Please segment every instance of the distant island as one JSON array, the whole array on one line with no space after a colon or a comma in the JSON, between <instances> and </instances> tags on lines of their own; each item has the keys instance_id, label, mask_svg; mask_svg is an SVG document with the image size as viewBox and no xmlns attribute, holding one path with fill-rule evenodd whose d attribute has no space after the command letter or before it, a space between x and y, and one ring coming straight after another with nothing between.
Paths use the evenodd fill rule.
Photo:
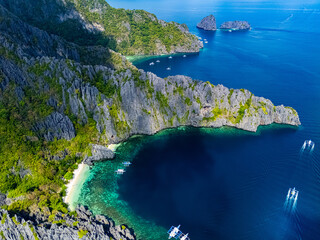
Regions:
<instances>
[{"instance_id":1,"label":"distant island","mask_svg":"<svg viewBox=\"0 0 320 240\"><path fill-rule=\"evenodd\" d=\"M212 15L210 15L206 17L201 20L202 21L197 24L198 29L199 28L207 31L213 31L217 30L216 24L216 20L214 16Z\"/></svg>"},{"instance_id":2,"label":"distant island","mask_svg":"<svg viewBox=\"0 0 320 240\"><path fill-rule=\"evenodd\" d=\"M228 21L221 24L220 28L221 30L240 31L250 30L251 28L250 24L246 21Z\"/></svg>"},{"instance_id":3,"label":"distant island","mask_svg":"<svg viewBox=\"0 0 320 240\"><path fill-rule=\"evenodd\" d=\"M246 21L227 21L220 25L220 29L222 30L229 31L239 31L250 30L251 28L250 24ZM197 28L202 29L208 31L213 31L217 30L216 23L216 18L212 14L210 15L205 17L197 24Z\"/></svg>"}]
</instances>

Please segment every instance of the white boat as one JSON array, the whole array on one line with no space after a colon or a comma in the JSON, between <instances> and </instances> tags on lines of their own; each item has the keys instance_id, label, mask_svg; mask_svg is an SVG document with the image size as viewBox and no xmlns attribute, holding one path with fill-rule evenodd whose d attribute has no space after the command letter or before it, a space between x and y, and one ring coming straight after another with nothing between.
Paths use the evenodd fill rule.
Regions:
<instances>
[{"instance_id":1,"label":"white boat","mask_svg":"<svg viewBox=\"0 0 320 240\"><path fill-rule=\"evenodd\" d=\"M188 56L184 55L183 55L184 58Z\"/></svg>"},{"instance_id":2,"label":"white boat","mask_svg":"<svg viewBox=\"0 0 320 240\"><path fill-rule=\"evenodd\" d=\"M230 30L229 28L228 32L232 32L231 28Z\"/></svg>"},{"instance_id":3,"label":"white boat","mask_svg":"<svg viewBox=\"0 0 320 240\"><path fill-rule=\"evenodd\" d=\"M302 145L302 150L303 150L305 149L311 151L309 152L313 151L314 147L315 147L315 143L311 140L305 140L303 146Z\"/></svg>"},{"instance_id":4,"label":"white boat","mask_svg":"<svg viewBox=\"0 0 320 240\"><path fill-rule=\"evenodd\" d=\"M149 64L150 66L154 65L154 62L152 62Z\"/></svg>"},{"instance_id":5,"label":"white boat","mask_svg":"<svg viewBox=\"0 0 320 240\"><path fill-rule=\"evenodd\" d=\"M181 237L180 236L180 240L190 240L189 236L188 238L188 233L186 234Z\"/></svg>"},{"instance_id":6,"label":"white boat","mask_svg":"<svg viewBox=\"0 0 320 240\"><path fill-rule=\"evenodd\" d=\"M169 239L174 238L178 238L182 233L179 229L181 225L179 225L176 227L172 226L169 230L168 232L169 236L168 240Z\"/></svg>"},{"instance_id":7,"label":"white boat","mask_svg":"<svg viewBox=\"0 0 320 240\"><path fill-rule=\"evenodd\" d=\"M299 191L298 192L295 188L291 189L291 187L288 192L287 199L296 201L298 197Z\"/></svg>"},{"instance_id":8,"label":"white boat","mask_svg":"<svg viewBox=\"0 0 320 240\"><path fill-rule=\"evenodd\" d=\"M181 225L176 226L178 227L172 226L168 231L169 236L168 239L174 238L182 240L190 240L189 236L188 238L188 232L187 234L183 234L180 230L181 229L179 229Z\"/></svg>"},{"instance_id":9,"label":"white boat","mask_svg":"<svg viewBox=\"0 0 320 240\"><path fill-rule=\"evenodd\" d=\"M165 69L168 70L168 71L172 69L169 67Z\"/></svg>"},{"instance_id":10,"label":"white boat","mask_svg":"<svg viewBox=\"0 0 320 240\"><path fill-rule=\"evenodd\" d=\"M172 56L167 57L170 59L172 59Z\"/></svg>"},{"instance_id":11,"label":"white boat","mask_svg":"<svg viewBox=\"0 0 320 240\"><path fill-rule=\"evenodd\" d=\"M205 41L206 44L208 44L208 41Z\"/></svg>"},{"instance_id":12,"label":"white boat","mask_svg":"<svg viewBox=\"0 0 320 240\"><path fill-rule=\"evenodd\" d=\"M155 61L158 63L160 63L160 60Z\"/></svg>"},{"instance_id":13,"label":"white boat","mask_svg":"<svg viewBox=\"0 0 320 240\"><path fill-rule=\"evenodd\" d=\"M126 161L122 163L125 167L127 167L131 165L132 163L128 161Z\"/></svg>"},{"instance_id":14,"label":"white boat","mask_svg":"<svg viewBox=\"0 0 320 240\"><path fill-rule=\"evenodd\" d=\"M120 175L124 174L125 170L123 169L119 169L114 172Z\"/></svg>"}]
</instances>

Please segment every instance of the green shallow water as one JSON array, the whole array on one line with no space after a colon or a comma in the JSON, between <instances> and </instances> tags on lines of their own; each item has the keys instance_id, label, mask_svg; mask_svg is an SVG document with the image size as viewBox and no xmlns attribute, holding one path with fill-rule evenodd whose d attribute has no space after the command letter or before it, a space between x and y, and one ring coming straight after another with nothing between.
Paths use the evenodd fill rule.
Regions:
<instances>
[{"instance_id":1,"label":"green shallow water","mask_svg":"<svg viewBox=\"0 0 320 240\"><path fill-rule=\"evenodd\" d=\"M286 129L290 128L289 126L272 124L274 125L260 127L256 133L254 133L227 127L219 128L203 128L181 127L174 129L170 129L164 130L152 136L135 136L120 145L116 151L116 159L98 162L89 170L85 172L85 175L80 184L78 189L72 197L74 206L78 204L85 205L95 214L103 214L113 219L117 225L124 224L133 229L139 239L167 239L167 226L158 226L156 223L143 218L137 215L133 209L119 196L119 189L118 180L123 176L113 173L119 168L123 168L122 161L131 161L132 165L126 170L130 171L130 168L134 168L135 164L134 160L139 152L144 150L148 145L156 142L160 144L165 144L173 136L186 136L194 134L207 136L211 135L217 138L234 138L246 136L260 136L262 132L272 131L275 129Z\"/></svg>"}]
</instances>

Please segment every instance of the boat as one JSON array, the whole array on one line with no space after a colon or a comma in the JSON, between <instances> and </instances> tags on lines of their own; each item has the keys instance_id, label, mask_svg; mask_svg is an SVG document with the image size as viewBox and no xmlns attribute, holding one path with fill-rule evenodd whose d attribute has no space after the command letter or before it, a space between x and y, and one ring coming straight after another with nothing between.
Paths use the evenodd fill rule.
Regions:
<instances>
[{"instance_id":1,"label":"boat","mask_svg":"<svg viewBox=\"0 0 320 240\"><path fill-rule=\"evenodd\" d=\"M228 32L232 32L231 28L230 30L229 28Z\"/></svg>"},{"instance_id":2,"label":"boat","mask_svg":"<svg viewBox=\"0 0 320 240\"><path fill-rule=\"evenodd\" d=\"M167 233L169 234L169 235L168 239L175 238L175 239L186 240L190 240L189 236L188 238L188 232L187 234L183 234L180 230L181 229L179 229L181 225L176 226L178 227L173 226L169 229Z\"/></svg>"},{"instance_id":3,"label":"boat","mask_svg":"<svg viewBox=\"0 0 320 240\"><path fill-rule=\"evenodd\" d=\"M155 61L158 63L160 63L160 60Z\"/></svg>"},{"instance_id":4,"label":"boat","mask_svg":"<svg viewBox=\"0 0 320 240\"><path fill-rule=\"evenodd\" d=\"M292 200L297 201L298 197L299 191L297 191L294 187L292 190L290 187L287 195L287 199L290 200Z\"/></svg>"},{"instance_id":5,"label":"boat","mask_svg":"<svg viewBox=\"0 0 320 240\"><path fill-rule=\"evenodd\" d=\"M174 238L177 238L175 239L179 238L182 233L179 229L181 225L179 225L176 227L172 226L169 230L168 232L169 236L168 240L169 239Z\"/></svg>"},{"instance_id":6,"label":"boat","mask_svg":"<svg viewBox=\"0 0 320 240\"><path fill-rule=\"evenodd\" d=\"M165 69L168 70L168 71L172 69L169 67Z\"/></svg>"},{"instance_id":7,"label":"boat","mask_svg":"<svg viewBox=\"0 0 320 240\"><path fill-rule=\"evenodd\" d=\"M190 240L189 236L188 238L188 233L186 234L181 237L180 236L180 240Z\"/></svg>"},{"instance_id":8,"label":"boat","mask_svg":"<svg viewBox=\"0 0 320 240\"><path fill-rule=\"evenodd\" d=\"M183 55L184 58L188 56L184 55Z\"/></svg>"},{"instance_id":9,"label":"boat","mask_svg":"<svg viewBox=\"0 0 320 240\"><path fill-rule=\"evenodd\" d=\"M305 140L303 146L302 145L302 150L306 150L305 149L310 151L311 152L312 152L315 146L315 143L311 140Z\"/></svg>"},{"instance_id":10,"label":"boat","mask_svg":"<svg viewBox=\"0 0 320 240\"><path fill-rule=\"evenodd\" d=\"M120 175L124 174L125 170L123 169L119 169L114 172L117 173L119 175Z\"/></svg>"},{"instance_id":11,"label":"boat","mask_svg":"<svg viewBox=\"0 0 320 240\"><path fill-rule=\"evenodd\" d=\"M172 59L172 56L167 57L170 59Z\"/></svg>"},{"instance_id":12,"label":"boat","mask_svg":"<svg viewBox=\"0 0 320 240\"><path fill-rule=\"evenodd\" d=\"M289 188L284 206L285 211L288 211L286 212L291 213L295 211L297 204L298 197L299 193L295 188Z\"/></svg>"},{"instance_id":13,"label":"boat","mask_svg":"<svg viewBox=\"0 0 320 240\"><path fill-rule=\"evenodd\" d=\"M208 41L205 41L206 44L208 44Z\"/></svg>"},{"instance_id":14,"label":"boat","mask_svg":"<svg viewBox=\"0 0 320 240\"><path fill-rule=\"evenodd\" d=\"M154 65L154 62L152 62L149 64L150 66Z\"/></svg>"},{"instance_id":15,"label":"boat","mask_svg":"<svg viewBox=\"0 0 320 240\"><path fill-rule=\"evenodd\" d=\"M131 165L132 163L128 161L126 161L122 163L125 167L127 167Z\"/></svg>"}]
</instances>

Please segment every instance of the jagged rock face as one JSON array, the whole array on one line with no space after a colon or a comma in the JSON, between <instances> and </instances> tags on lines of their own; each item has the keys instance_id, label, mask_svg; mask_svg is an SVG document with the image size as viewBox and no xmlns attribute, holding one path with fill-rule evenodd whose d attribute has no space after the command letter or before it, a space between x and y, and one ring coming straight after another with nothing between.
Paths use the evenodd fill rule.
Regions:
<instances>
[{"instance_id":1,"label":"jagged rock face","mask_svg":"<svg viewBox=\"0 0 320 240\"><path fill-rule=\"evenodd\" d=\"M91 144L91 152L92 156L87 157L84 159L84 163L92 166L94 161L98 161L106 159L110 159L114 158L115 155L113 151L104 146L95 144Z\"/></svg>"},{"instance_id":2,"label":"jagged rock face","mask_svg":"<svg viewBox=\"0 0 320 240\"><path fill-rule=\"evenodd\" d=\"M251 26L250 25L247 21L227 21L229 22L224 22L220 27L220 29L225 29L242 30L250 30Z\"/></svg>"},{"instance_id":3,"label":"jagged rock face","mask_svg":"<svg viewBox=\"0 0 320 240\"><path fill-rule=\"evenodd\" d=\"M80 0L44 0L40 2L32 0L0 0L0 4L19 17L23 20L42 29L61 36L70 41L83 45L83 41L77 41L84 36L74 37L67 33L76 29L77 33L80 32L95 43L94 45L100 45L121 51L128 51L132 54L138 55L145 54L155 55L176 53L185 52L199 52L204 44L191 34L185 24L181 24L173 22L170 23L160 20L153 14L138 10L126 10L122 9L114 13L114 9L105 1L97 0L86 1ZM174 35L162 29L159 29L170 39L175 38L175 35L179 35L179 39L185 40L171 44L165 48L161 48L167 43L159 36L153 41L145 42L151 50L146 53L143 46L130 46L126 50L118 46L130 44L134 39L131 39L132 33L132 29L136 25L143 25L146 20L155 23L159 23L160 28L170 26L177 29ZM108 15L108 20L116 22L111 25L117 25L117 37L113 31L109 31L109 26L102 20ZM117 13L122 18L126 15L126 19L120 23L114 20L118 18ZM154 41L160 41L161 45L160 48L153 44ZM60 31L60 29L64 29L67 25L70 26L69 31ZM133 26L128 22L132 14ZM87 18L88 13L92 16ZM156 34L156 31L151 34Z\"/></svg>"},{"instance_id":4,"label":"jagged rock face","mask_svg":"<svg viewBox=\"0 0 320 240\"><path fill-rule=\"evenodd\" d=\"M60 113L56 112L50 114L44 121L40 122L34 126L34 130L39 136L43 137L47 141L52 141L55 139L60 140L58 139L63 139L70 140L76 136L76 134L74 126L70 119L66 116Z\"/></svg>"},{"instance_id":5,"label":"jagged rock face","mask_svg":"<svg viewBox=\"0 0 320 240\"><path fill-rule=\"evenodd\" d=\"M93 216L91 212L85 207L81 206L76 209L77 217L71 217L68 215L56 214L54 221L63 223L62 225L54 224L56 223L27 220L16 215L11 215L5 210L0 209L0 215L1 221L0 228L1 236L8 240L31 239L29 240L42 239L67 240L74 240L79 239L79 233L85 235L80 239L89 240L101 240L110 239L121 240L119 239L128 240L134 240L136 238L132 231L125 226L115 226L115 224L112 220L100 215Z\"/></svg>"},{"instance_id":6,"label":"jagged rock face","mask_svg":"<svg viewBox=\"0 0 320 240\"><path fill-rule=\"evenodd\" d=\"M213 31L217 29L216 26L216 20L214 16L212 15L210 15L202 19L200 23L197 24L197 27L208 31Z\"/></svg>"}]
</instances>

